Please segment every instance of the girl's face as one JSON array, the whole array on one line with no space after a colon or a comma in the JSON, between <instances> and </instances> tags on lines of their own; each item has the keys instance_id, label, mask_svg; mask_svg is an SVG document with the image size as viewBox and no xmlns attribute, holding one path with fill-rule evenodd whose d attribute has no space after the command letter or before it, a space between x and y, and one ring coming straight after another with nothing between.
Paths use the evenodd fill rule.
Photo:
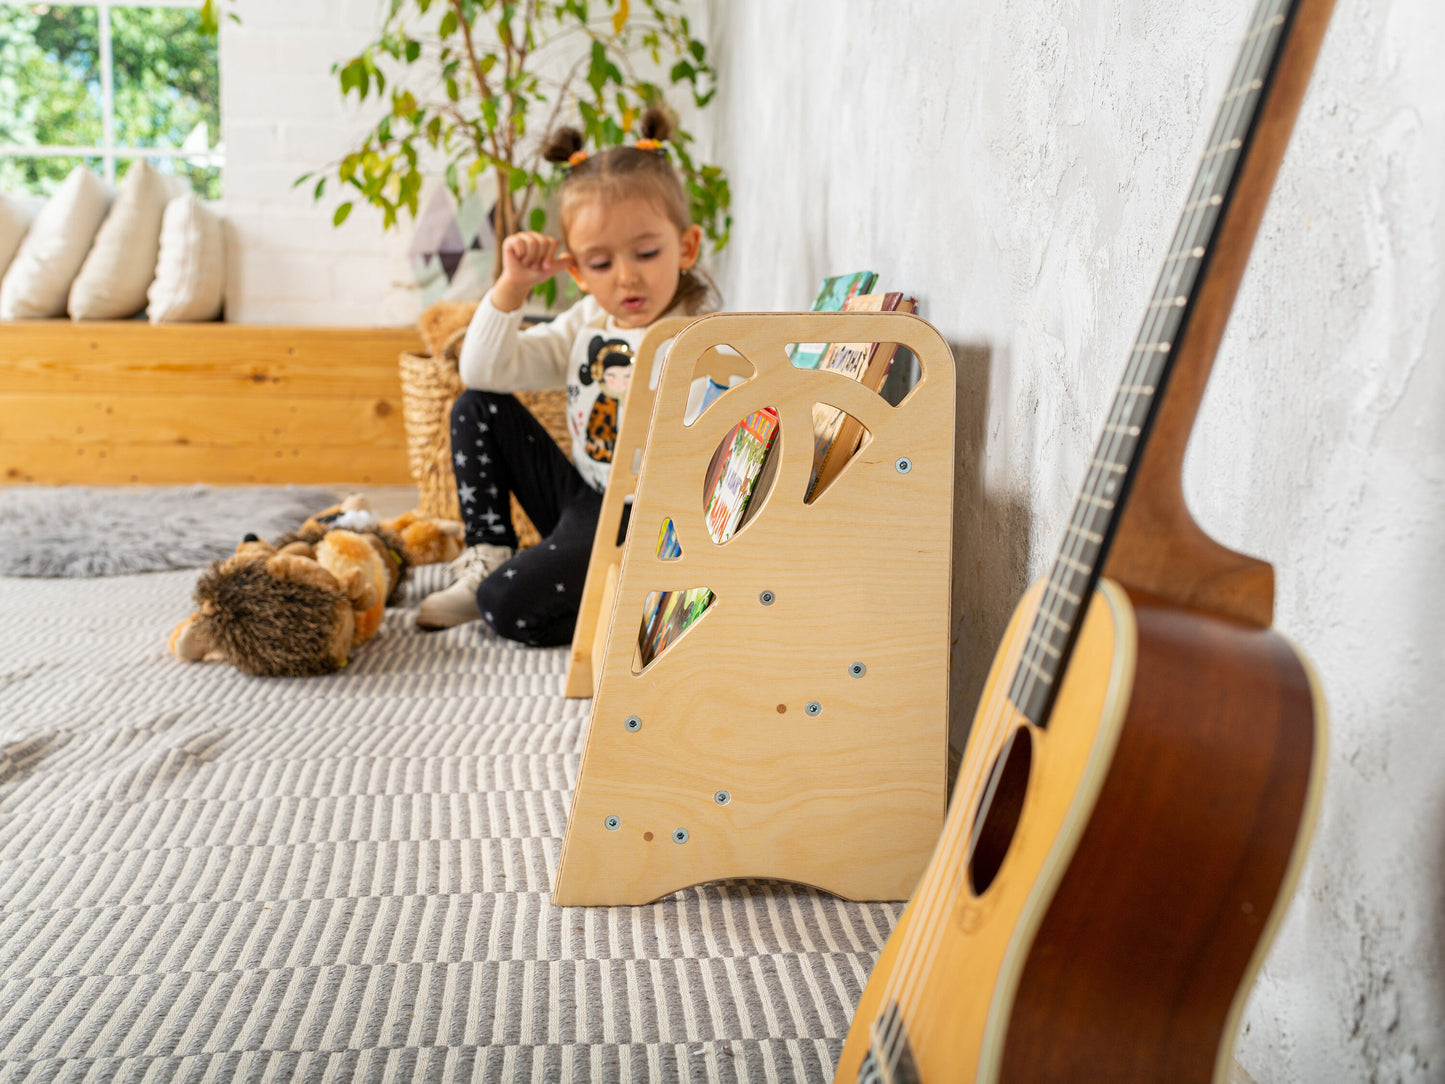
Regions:
<instances>
[{"instance_id":1,"label":"girl's face","mask_svg":"<svg viewBox=\"0 0 1445 1084\"><path fill-rule=\"evenodd\" d=\"M677 290L680 272L693 266L700 250L701 228L695 224L682 231L648 199L637 197L610 203L595 198L578 203L571 215L567 230L573 278L623 328L642 328L662 316Z\"/></svg>"}]
</instances>

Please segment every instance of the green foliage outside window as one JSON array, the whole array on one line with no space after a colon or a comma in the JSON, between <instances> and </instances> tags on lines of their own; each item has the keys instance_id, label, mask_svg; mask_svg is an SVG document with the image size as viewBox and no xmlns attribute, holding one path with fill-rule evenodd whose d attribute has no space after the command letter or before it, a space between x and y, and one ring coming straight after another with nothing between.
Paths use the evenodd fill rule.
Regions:
<instances>
[{"instance_id":1,"label":"green foliage outside window","mask_svg":"<svg viewBox=\"0 0 1445 1084\"><path fill-rule=\"evenodd\" d=\"M0 143L21 146L76 146L75 157L0 156L0 190L48 194L81 161L99 169L103 139L97 7L0 3ZM200 9L113 7L110 26L113 69L113 136L116 147L190 149L202 153L214 149L219 139L219 80L216 37L206 29ZM203 198L220 198L219 168L179 158L157 157L149 160L160 170L186 175ZM117 175L123 174L130 158L117 158Z\"/></svg>"}]
</instances>

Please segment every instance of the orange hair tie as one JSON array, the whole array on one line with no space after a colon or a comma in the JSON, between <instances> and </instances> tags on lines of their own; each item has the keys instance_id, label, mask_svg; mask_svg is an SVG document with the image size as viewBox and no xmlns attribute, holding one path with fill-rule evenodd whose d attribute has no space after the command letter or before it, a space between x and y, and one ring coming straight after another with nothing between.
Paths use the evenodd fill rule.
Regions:
<instances>
[{"instance_id":1,"label":"orange hair tie","mask_svg":"<svg viewBox=\"0 0 1445 1084\"><path fill-rule=\"evenodd\" d=\"M584 149L579 149L568 157L567 164L570 167L575 167L586 161L589 156L589 152Z\"/></svg>"},{"instance_id":2,"label":"orange hair tie","mask_svg":"<svg viewBox=\"0 0 1445 1084\"><path fill-rule=\"evenodd\" d=\"M664 153L663 144L658 140L650 138L644 138L636 141L634 145L637 149L645 151L651 151L657 153Z\"/></svg>"}]
</instances>

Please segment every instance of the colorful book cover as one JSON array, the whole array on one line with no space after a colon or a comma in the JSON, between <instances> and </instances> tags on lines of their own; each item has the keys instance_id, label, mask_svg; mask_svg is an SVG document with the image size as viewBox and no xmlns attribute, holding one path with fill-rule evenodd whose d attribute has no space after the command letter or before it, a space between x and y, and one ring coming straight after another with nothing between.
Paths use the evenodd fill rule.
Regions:
<instances>
[{"instance_id":1,"label":"colorful book cover","mask_svg":"<svg viewBox=\"0 0 1445 1084\"><path fill-rule=\"evenodd\" d=\"M731 446L725 460L725 466L708 500L706 516L710 535L715 542L722 543L730 538L740 523L753 493L756 481L775 439L778 427L778 415L773 408L767 407L750 415L734 429Z\"/></svg>"},{"instance_id":2,"label":"colorful book cover","mask_svg":"<svg viewBox=\"0 0 1445 1084\"><path fill-rule=\"evenodd\" d=\"M824 278L811 307L811 311L842 311L851 298L869 293L876 281L877 275L869 270ZM804 368L816 368L827 349L828 343L800 343L789 346L789 357L795 367Z\"/></svg>"}]
</instances>

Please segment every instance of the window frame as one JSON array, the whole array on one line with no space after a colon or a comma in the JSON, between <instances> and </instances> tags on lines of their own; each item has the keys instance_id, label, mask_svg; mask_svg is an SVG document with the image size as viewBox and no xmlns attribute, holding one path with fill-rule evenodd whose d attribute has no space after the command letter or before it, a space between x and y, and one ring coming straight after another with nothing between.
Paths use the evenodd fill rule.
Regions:
<instances>
[{"instance_id":1,"label":"window frame","mask_svg":"<svg viewBox=\"0 0 1445 1084\"><path fill-rule=\"evenodd\" d=\"M219 170L224 166L224 142L203 152L189 151L179 148L117 146L115 142L114 86L110 15L112 8L141 8L201 9L205 0L43 0L48 7L97 8L97 49L100 71L102 122L102 145L44 145L0 144L0 156L16 158L37 158L58 157L101 160L106 183L116 184L116 160L172 158L186 160L191 164ZM9 6L25 6L28 0L3 0Z\"/></svg>"}]
</instances>

